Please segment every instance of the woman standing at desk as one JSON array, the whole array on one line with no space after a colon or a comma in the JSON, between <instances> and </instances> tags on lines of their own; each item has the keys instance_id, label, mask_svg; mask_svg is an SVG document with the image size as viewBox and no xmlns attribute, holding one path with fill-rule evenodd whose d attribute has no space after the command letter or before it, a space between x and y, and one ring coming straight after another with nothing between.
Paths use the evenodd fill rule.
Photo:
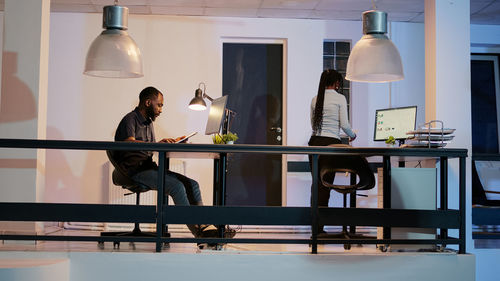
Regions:
<instances>
[{"instance_id":1,"label":"woman standing at desk","mask_svg":"<svg viewBox=\"0 0 500 281\"><path fill-rule=\"evenodd\" d=\"M326 146L332 144L341 144L340 133L340 127L350 137L350 141L355 139L356 135L352 130L349 124L347 112L347 103L345 97L338 92L343 92L343 78L340 73L332 69L323 70L319 83L318 94L312 99L311 106L311 112L310 116L312 129L312 135L308 143L311 146ZM318 205L327 208L330 196L330 189L322 185L320 180L318 188ZM322 224L319 226L318 233L324 232ZM335 175L333 174L330 181L333 182ZM311 156L309 156L309 161L311 166Z\"/></svg>"}]
</instances>

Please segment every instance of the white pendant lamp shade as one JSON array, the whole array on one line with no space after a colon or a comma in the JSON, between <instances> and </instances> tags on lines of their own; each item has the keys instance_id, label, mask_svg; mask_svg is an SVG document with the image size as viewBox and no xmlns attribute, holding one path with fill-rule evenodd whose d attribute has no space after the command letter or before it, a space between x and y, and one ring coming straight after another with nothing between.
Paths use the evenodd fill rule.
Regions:
<instances>
[{"instance_id":1,"label":"white pendant lamp shade","mask_svg":"<svg viewBox=\"0 0 500 281\"><path fill-rule=\"evenodd\" d=\"M385 35L387 28L387 13L375 10L369 11L363 13L363 32L365 35L356 44L352 50L347 63L346 78L348 80L360 82L390 82L404 79L403 68L400 55L396 47L389 38Z\"/></svg>"},{"instance_id":2,"label":"white pendant lamp shade","mask_svg":"<svg viewBox=\"0 0 500 281\"><path fill-rule=\"evenodd\" d=\"M142 59L141 52L132 38L128 35L127 31L128 8L120 6L106 6L103 10L103 27L106 28L92 43L88 51L85 65L84 74L91 76L113 78L134 78L143 76Z\"/></svg>"}]
</instances>

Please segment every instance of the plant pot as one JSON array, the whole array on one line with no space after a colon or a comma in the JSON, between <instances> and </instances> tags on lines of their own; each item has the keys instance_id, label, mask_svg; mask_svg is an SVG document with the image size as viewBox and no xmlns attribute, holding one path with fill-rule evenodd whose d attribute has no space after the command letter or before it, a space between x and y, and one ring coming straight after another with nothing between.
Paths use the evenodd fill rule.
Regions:
<instances>
[{"instance_id":1,"label":"plant pot","mask_svg":"<svg viewBox=\"0 0 500 281\"><path fill-rule=\"evenodd\" d=\"M226 144L234 144L234 141L227 141Z\"/></svg>"}]
</instances>

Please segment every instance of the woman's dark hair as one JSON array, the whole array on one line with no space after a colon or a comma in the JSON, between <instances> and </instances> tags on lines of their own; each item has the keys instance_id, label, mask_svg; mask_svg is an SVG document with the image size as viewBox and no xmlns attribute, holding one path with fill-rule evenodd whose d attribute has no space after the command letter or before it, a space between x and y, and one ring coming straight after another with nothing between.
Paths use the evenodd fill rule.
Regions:
<instances>
[{"instance_id":1,"label":"woman's dark hair","mask_svg":"<svg viewBox=\"0 0 500 281\"><path fill-rule=\"evenodd\" d=\"M335 90L342 94L343 88L343 78L341 74L335 70L331 69L326 69L328 70L324 70L321 76L319 84L317 97L313 115L313 124L312 128L313 130L313 135L318 135L321 131L323 116L325 90L327 87L334 86L339 81L339 88Z\"/></svg>"},{"instance_id":2,"label":"woman's dark hair","mask_svg":"<svg viewBox=\"0 0 500 281\"><path fill-rule=\"evenodd\" d=\"M158 97L159 94L162 94L159 90L154 87L150 86L145 88L140 92L139 97L140 103L144 103L147 99L151 99L154 97Z\"/></svg>"}]
</instances>

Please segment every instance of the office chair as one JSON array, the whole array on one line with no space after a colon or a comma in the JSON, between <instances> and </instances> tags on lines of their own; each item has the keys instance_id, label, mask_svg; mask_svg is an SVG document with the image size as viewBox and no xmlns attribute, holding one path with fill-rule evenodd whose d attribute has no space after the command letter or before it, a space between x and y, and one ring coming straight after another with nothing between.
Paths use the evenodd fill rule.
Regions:
<instances>
[{"instance_id":1,"label":"office chair","mask_svg":"<svg viewBox=\"0 0 500 281\"><path fill-rule=\"evenodd\" d=\"M367 196L365 195L357 194L357 190L367 190L373 188L375 185L375 179L374 174L370 168L367 161L364 157L357 155L320 155L318 160L319 168L319 179L324 187L335 190L335 191L343 194L343 207L347 208L347 193L351 196ZM336 234L326 233L319 234L317 238L334 238L357 239L373 239L376 237L366 237L355 233L355 227L351 226L350 231L346 231L348 226L344 225L341 233ZM348 172L351 174L351 183L348 185L340 185L333 182L329 182L328 179L331 179L331 173ZM344 144L333 144L329 147L351 147L351 146ZM344 249L348 250L351 248L351 244L344 244ZM356 183L356 176L359 176L359 182Z\"/></svg>"},{"instance_id":2,"label":"office chair","mask_svg":"<svg viewBox=\"0 0 500 281\"><path fill-rule=\"evenodd\" d=\"M120 167L114 159L112 151L106 150L107 156L114 168L112 175L112 180L114 185L120 186L130 191L131 192L124 195L127 196L132 194L136 194L136 205L140 205L140 193L148 191L152 189L148 187L132 180L126 173L122 171ZM117 232L101 232L101 236L126 236L141 237L148 236L155 237L157 233L153 232L145 232L141 231L140 227L138 222L135 222L133 231ZM118 241L113 241L113 248L119 248L120 242ZM170 234L165 230L164 237L170 237ZM104 248L104 242L99 242L99 247ZM169 245L166 242L165 245Z\"/></svg>"}]
</instances>

